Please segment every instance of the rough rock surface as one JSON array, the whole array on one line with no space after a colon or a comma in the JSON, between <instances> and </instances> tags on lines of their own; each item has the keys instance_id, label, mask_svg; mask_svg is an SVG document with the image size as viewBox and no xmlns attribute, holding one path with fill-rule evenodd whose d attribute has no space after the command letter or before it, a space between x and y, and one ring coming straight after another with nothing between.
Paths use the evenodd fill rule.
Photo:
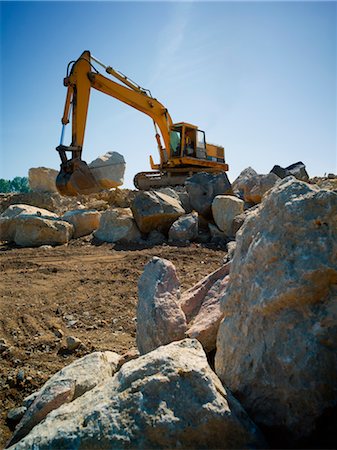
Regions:
<instances>
[{"instance_id":1,"label":"rough rock surface","mask_svg":"<svg viewBox=\"0 0 337 450\"><path fill-rule=\"evenodd\" d=\"M198 236L198 214L194 212L190 214L182 216L173 223L169 230L169 242L177 242L186 243L195 240Z\"/></svg>"},{"instance_id":2,"label":"rough rock surface","mask_svg":"<svg viewBox=\"0 0 337 450\"><path fill-rule=\"evenodd\" d=\"M230 236L234 235L232 226L234 218L239 214L243 213L244 209L244 202L237 197L224 195L219 196L215 197L212 203L212 212L214 220L219 229L223 231L226 236Z\"/></svg>"},{"instance_id":3,"label":"rough rock surface","mask_svg":"<svg viewBox=\"0 0 337 450\"><path fill-rule=\"evenodd\" d=\"M219 269L208 275L198 283L181 295L180 305L185 314L188 323L186 335L192 338L197 338L207 353L215 349L218 329L220 322L223 317L223 314L220 308L220 299L224 294L229 278L228 276L230 265L226 264Z\"/></svg>"},{"instance_id":4,"label":"rough rock surface","mask_svg":"<svg viewBox=\"0 0 337 450\"><path fill-rule=\"evenodd\" d=\"M226 240L226 236L223 231L220 230L215 224L209 223L208 224L208 228L213 242L220 241L224 241Z\"/></svg>"},{"instance_id":5,"label":"rough rock surface","mask_svg":"<svg viewBox=\"0 0 337 450\"><path fill-rule=\"evenodd\" d=\"M62 217L62 221L63 220L70 223L74 226L74 231L73 238L76 238L88 235L90 234L99 227L100 221L101 213L95 210L87 210L81 209L79 210L74 210L66 212Z\"/></svg>"},{"instance_id":6,"label":"rough rock surface","mask_svg":"<svg viewBox=\"0 0 337 450\"><path fill-rule=\"evenodd\" d=\"M71 238L73 234L73 226L65 221L53 219L53 218L48 219L38 216L21 214L11 219L0 219L0 229L7 233L7 240L15 242L18 245L24 247L31 247L45 245L61 245L67 243ZM4 232L0 231L0 236ZM6 228L7 224L10 227Z\"/></svg>"},{"instance_id":7,"label":"rough rock surface","mask_svg":"<svg viewBox=\"0 0 337 450\"><path fill-rule=\"evenodd\" d=\"M233 192L237 195L242 199L244 198L244 188L248 180L252 177L258 175L256 171L253 168L249 167L245 169L244 169L234 181L232 185Z\"/></svg>"},{"instance_id":8,"label":"rough rock surface","mask_svg":"<svg viewBox=\"0 0 337 450\"><path fill-rule=\"evenodd\" d=\"M141 234L133 218L131 210L128 208L117 208L105 211L101 216L99 228L94 232L94 236L98 239L105 242L139 242L141 239Z\"/></svg>"},{"instance_id":9,"label":"rough rock surface","mask_svg":"<svg viewBox=\"0 0 337 450\"><path fill-rule=\"evenodd\" d=\"M186 186L175 186L175 188L165 187L158 190L156 191L167 195L180 201L182 205L183 208L187 214L191 212L192 212L189 196L186 190Z\"/></svg>"},{"instance_id":10,"label":"rough rock surface","mask_svg":"<svg viewBox=\"0 0 337 450\"><path fill-rule=\"evenodd\" d=\"M109 351L104 352L95 352L88 355L75 361L58 372L48 380L35 397L15 431L8 445L13 445L29 433L31 429L39 423L53 410L59 408L62 404L70 402L81 396L86 392L90 391L96 386L108 380L116 371L120 359L120 355Z\"/></svg>"},{"instance_id":11,"label":"rough rock surface","mask_svg":"<svg viewBox=\"0 0 337 450\"><path fill-rule=\"evenodd\" d=\"M256 204L260 203L264 194L274 186L280 179L278 176L273 173L271 173L264 175L259 175L251 176L246 182L244 186L244 200L249 203Z\"/></svg>"},{"instance_id":12,"label":"rough rock surface","mask_svg":"<svg viewBox=\"0 0 337 450\"><path fill-rule=\"evenodd\" d=\"M1 217L5 217L10 218L16 217L20 215L35 215L40 217L51 218L58 218L57 214L45 209L35 207L30 205L22 204L13 204L15 205L10 205L1 215Z\"/></svg>"},{"instance_id":13,"label":"rough rock surface","mask_svg":"<svg viewBox=\"0 0 337 450\"><path fill-rule=\"evenodd\" d=\"M337 193L323 190L292 178L286 178L273 188L259 207L249 215L237 235L237 245L231 267L229 284L221 302L224 318L219 327L216 358L216 372L223 382L236 395L255 422L289 439L288 445L295 446L297 439L310 435L324 413L337 405L337 325Z\"/></svg>"},{"instance_id":14,"label":"rough rock surface","mask_svg":"<svg viewBox=\"0 0 337 450\"><path fill-rule=\"evenodd\" d=\"M124 183L125 162L124 157L120 154L116 152L107 152L106 154L101 156L94 160L88 165L92 174L99 185L104 189L116 188Z\"/></svg>"},{"instance_id":15,"label":"rough rock surface","mask_svg":"<svg viewBox=\"0 0 337 450\"><path fill-rule=\"evenodd\" d=\"M150 261L145 267L138 284L137 325L137 331L136 338L138 349L141 354L147 353L160 346L184 338L186 329L186 321L185 316L178 303L178 299L180 295L180 285L174 265L167 260L154 257Z\"/></svg>"},{"instance_id":16,"label":"rough rock surface","mask_svg":"<svg viewBox=\"0 0 337 450\"><path fill-rule=\"evenodd\" d=\"M153 230L157 230L164 233L167 233L172 223L185 213L180 201L160 192L156 192L150 191L151 192L140 191L136 196L132 203L131 207L133 215L140 230L144 233L148 233Z\"/></svg>"},{"instance_id":17,"label":"rough rock surface","mask_svg":"<svg viewBox=\"0 0 337 450\"><path fill-rule=\"evenodd\" d=\"M22 215L29 215L47 218L57 218L57 215L45 209L39 208L33 206L22 204L15 204L10 206L0 215L0 241L4 241L13 242L15 234L16 226L17 221L16 218Z\"/></svg>"},{"instance_id":18,"label":"rough rock surface","mask_svg":"<svg viewBox=\"0 0 337 450\"><path fill-rule=\"evenodd\" d=\"M71 403L62 406L57 410L50 413L43 422L35 427L28 436L16 445L14 449L41 448L57 449L62 448L97 448L98 442L100 448L124 449L129 448L141 449L184 448L265 448L265 443L258 430L235 398L225 389L209 366L201 345L195 340L184 340L160 348L142 357L124 364L120 370L111 380L89 392Z\"/></svg>"},{"instance_id":19,"label":"rough rock surface","mask_svg":"<svg viewBox=\"0 0 337 450\"><path fill-rule=\"evenodd\" d=\"M53 193L57 192L56 183L56 178L59 171L49 168L40 167L36 168L29 168L28 179L30 188L35 192L49 192Z\"/></svg>"},{"instance_id":20,"label":"rough rock surface","mask_svg":"<svg viewBox=\"0 0 337 450\"><path fill-rule=\"evenodd\" d=\"M205 217L212 217L211 207L213 200L217 195L232 194L232 189L226 173L215 174L207 173L197 173L186 180L185 185L189 196L192 209Z\"/></svg>"},{"instance_id":21,"label":"rough rock surface","mask_svg":"<svg viewBox=\"0 0 337 450\"><path fill-rule=\"evenodd\" d=\"M298 179L302 181L307 181L309 180L309 176L306 170L305 165L301 162L297 162L285 168L283 168L276 164L270 172L275 174L280 178L284 178L288 176L293 176Z\"/></svg>"}]
</instances>

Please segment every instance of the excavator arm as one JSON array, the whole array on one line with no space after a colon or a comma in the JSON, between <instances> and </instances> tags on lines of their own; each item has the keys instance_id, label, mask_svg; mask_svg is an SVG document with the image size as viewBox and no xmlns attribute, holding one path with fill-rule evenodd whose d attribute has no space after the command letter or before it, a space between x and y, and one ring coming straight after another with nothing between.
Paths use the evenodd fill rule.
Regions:
<instances>
[{"instance_id":1,"label":"excavator arm","mask_svg":"<svg viewBox=\"0 0 337 450\"><path fill-rule=\"evenodd\" d=\"M80 193L88 194L101 189L92 175L88 166L81 158L91 89L93 88L106 94L150 116L155 124L156 136L160 157L160 168L167 162L170 145L170 130L173 122L166 108L150 95L149 91L142 88L119 72L110 67L106 67L91 55L89 51L85 51L73 64L69 74L64 78L64 83L67 88L67 93L62 122L61 144L57 147L62 162L61 169L56 181L57 189L64 195L76 195ZM64 128L69 123L70 112L72 116L72 139L70 147L63 145ZM102 75L93 67L92 60L104 67L107 73L114 77L124 85ZM70 159L66 156L68 152L72 153ZM164 143L162 147L161 136Z\"/></svg>"}]
</instances>

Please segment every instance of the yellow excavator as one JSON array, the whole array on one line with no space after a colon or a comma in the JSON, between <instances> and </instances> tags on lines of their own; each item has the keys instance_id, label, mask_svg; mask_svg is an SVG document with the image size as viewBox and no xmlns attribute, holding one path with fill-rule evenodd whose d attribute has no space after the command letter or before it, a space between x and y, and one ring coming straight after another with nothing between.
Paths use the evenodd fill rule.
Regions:
<instances>
[{"instance_id":1,"label":"yellow excavator","mask_svg":"<svg viewBox=\"0 0 337 450\"><path fill-rule=\"evenodd\" d=\"M61 168L56 180L57 189L62 195L73 196L97 192L103 189L90 170L86 162L81 159L91 88L98 90L146 114L152 118L155 129L155 135L160 157L160 163L156 165L150 155L150 162L152 171L135 174L134 180L135 188L143 190L184 184L186 178L197 172L209 172L216 173L228 171L228 166L225 161L223 147L206 143L204 131L199 130L197 126L182 122L174 124L167 109L157 100L153 98L150 91L141 87L119 71L105 65L85 50L78 59L69 63L64 81L67 91L63 117L60 144L56 149L59 153L61 160ZM72 140L70 146L63 145L65 126L69 123L70 113L72 117ZM103 75L96 69L95 65L101 66L114 80ZM67 153L72 154L69 159Z\"/></svg>"}]
</instances>

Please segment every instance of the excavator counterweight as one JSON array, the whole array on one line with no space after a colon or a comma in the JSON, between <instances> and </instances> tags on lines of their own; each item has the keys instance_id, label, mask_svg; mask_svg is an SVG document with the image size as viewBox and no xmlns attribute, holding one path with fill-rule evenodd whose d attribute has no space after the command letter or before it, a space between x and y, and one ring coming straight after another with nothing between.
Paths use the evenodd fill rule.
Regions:
<instances>
[{"instance_id":1,"label":"excavator counterweight","mask_svg":"<svg viewBox=\"0 0 337 450\"><path fill-rule=\"evenodd\" d=\"M86 163L81 159L91 88L95 89L120 101L134 108L147 115L154 121L155 133L160 160L159 164L154 164L151 156L150 163L153 171L140 173L135 176L134 181L135 187L141 190L184 184L185 179L197 172L211 172L216 173L228 171L228 166L225 161L223 147L206 143L205 133L193 125L183 122L174 124L168 111L159 101L152 97L150 91L141 87L120 72L102 63L91 55L89 51L85 51L77 60L68 64L68 68L64 83L67 88L66 100L62 120L63 125L60 144L56 149L59 153L61 160L61 168L56 180L56 186L61 195L70 196L94 193L104 189L95 177ZM70 121L70 112L72 127L72 143L68 146L63 145L64 128ZM114 77L117 81L102 75L94 66L94 62L103 67L110 76ZM70 159L66 154L71 153Z\"/></svg>"}]
</instances>

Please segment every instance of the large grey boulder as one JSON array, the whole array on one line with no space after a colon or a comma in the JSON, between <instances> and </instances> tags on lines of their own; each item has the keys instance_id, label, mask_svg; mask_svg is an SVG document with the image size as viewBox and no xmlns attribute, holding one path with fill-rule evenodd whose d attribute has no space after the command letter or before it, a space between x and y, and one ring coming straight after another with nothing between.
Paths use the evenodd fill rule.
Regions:
<instances>
[{"instance_id":1,"label":"large grey boulder","mask_svg":"<svg viewBox=\"0 0 337 450\"><path fill-rule=\"evenodd\" d=\"M235 234L233 231L233 219L244 211L244 202L240 199L233 196L221 195L215 197L212 203L212 212L215 223L220 230L223 231L226 236L231 236Z\"/></svg>"},{"instance_id":2,"label":"large grey boulder","mask_svg":"<svg viewBox=\"0 0 337 450\"><path fill-rule=\"evenodd\" d=\"M37 192L44 192L57 193L56 182L56 178L59 171L49 168L39 167L37 168L30 168L28 173L28 177L29 185L32 191Z\"/></svg>"},{"instance_id":3,"label":"large grey boulder","mask_svg":"<svg viewBox=\"0 0 337 450\"><path fill-rule=\"evenodd\" d=\"M25 436L52 411L58 408L65 403L69 403L100 384L109 380L116 371L121 356L113 352L107 351L105 352L95 352L75 361L52 376L44 385L40 390L28 408L10 440L8 445L12 445L19 441Z\"/></svg>"},{"instance_id":4,"label":"large grey boulder","mask_svg":"<svg viewBox=\"0 0 337 450\"><path fill-rule=\"evenodd\" d=\"M276 165L272 168L271 173L277 174L276 175L280 178L284 178L288 176L293 176L298 179L302 181L307 181L309 180L309 176L306 170L305 166L303 162L297 162L285 168L280 167L282 166Z\"/></svg>"},{"instance_id":5,"label":"large grey boulder","mask_svg":"<svg viewBox=\"0 0 337 450\"><path fill-rule=\"evenodd\" d=\"M174 265L167 260L154 257L150 261L145 267L138 284L137 325L137 332L136 337L138 349L141 354L147 353L160 346L184 338L186 329L186 321L185 316L178 302L180 295L180 285Z\"/></svg>"},{"instance_id":6,"label":"large grey boulder","mask_svg":"<svg viewBox=\"0 0 337 450\"><path fill-rule=\"evenodd\" d=\"M226 195L232 193L231 185L225 172L217 174L214 174L201 172L194 175L186 180L185 185L189 196L192 209L196 211L203 216L208 218L212 217L211 206L214 199L217 195Z\"/></svg>"},{"instance_id":7,"label":"large grey boulder","mask_svg":"<svg viewBox=\"0 0 337 450\"><path fill-rule=\"evenodd\" d=\"M88 235L98 228L100 223L101 213L95 210L88 210L81 209L75 210L68 211L62 216L62 220L71 223L74 227L74 231L73 238L77 238Z\"/></svg>"},{"instance_id":8,"label":"large grey boulder","mask_svg":"<svg viewBox=\"0 0 337 450\"><path fill-rule=\"evenodd\" d=\"M117 242L132 242L136 243L141 241L141 234L133 218L131 210L128 208L117 208L105 211L101 217L98 229L94 232L94 236L101 241L114 243Z\"/></svg>"},{"instance_id":9,"label":"large grey boulder","mask_svg":"<svg viewBox=\"0 0 337 450\"><path fill-rule=\"evenodd\" d=\"M172 225L169 230L169 241L175 243L186 243L195 240L198 236L198 214L194 212L193 213L179 217Z\"/></svg>"},{"instance_id":10,"label":"large grey boulder","mask_svg":"<svg viewBox=\"0 0 337 450\"><path fill-rule=\"evenodd\" d=\"M90 163L88 165L92 174L97 182L101 188L106 189L115 188L123 184L124 180L125 165L125 161L124 156L116 152L111 151L97 158Z\"/></svg>"},{"instance_id":11,"label":"large grey boulder","mask_svg":"<svg viewBox=\"0 0 337 450\"><path fill-rule=\"evenodd\" d=\"M184 340L160 348L146 355L124 364L111 380L95 388L83 396L51 413L12 449L44 448L53 449L67 448L156 449L181 448L191 449L200 448L265 448L265 443L261 435L238 402L222 385L208 365L206 357L200 344L195 340Z\"/></svg>"},{"instance_id":12,"label":"large grey boulder","mask_svg":"<svg viewBox=\"0 0 337 450\"><path fill-rule=\"evenodd\" d=\"M239 398L245 408L255 422L271 430L277 438L288 437L288 445L295 447L298 439L308 437L319 423L320 418L337 406L337 193L323 190L291 178L286 178L271 190L259 207L249 214L237 235L237 244L232 263L229 283L221 302L224 318L219 327L215 365L218 376Z\"/></svg>"},{"instance_id":13,"label":"large grey boulder","mask_svg":"<svg viewBox=\"0 0 337 450\"><path fill-rule=\"evenodd\" d=\"M136 195L131 205L133 215L140 230L144 233L148 233L155 230L165 233L167 233L172 223L185 213L180 201L177 199L160 192L149 191L151 192L140 191Z\"/></svg>"}]
</instances>

